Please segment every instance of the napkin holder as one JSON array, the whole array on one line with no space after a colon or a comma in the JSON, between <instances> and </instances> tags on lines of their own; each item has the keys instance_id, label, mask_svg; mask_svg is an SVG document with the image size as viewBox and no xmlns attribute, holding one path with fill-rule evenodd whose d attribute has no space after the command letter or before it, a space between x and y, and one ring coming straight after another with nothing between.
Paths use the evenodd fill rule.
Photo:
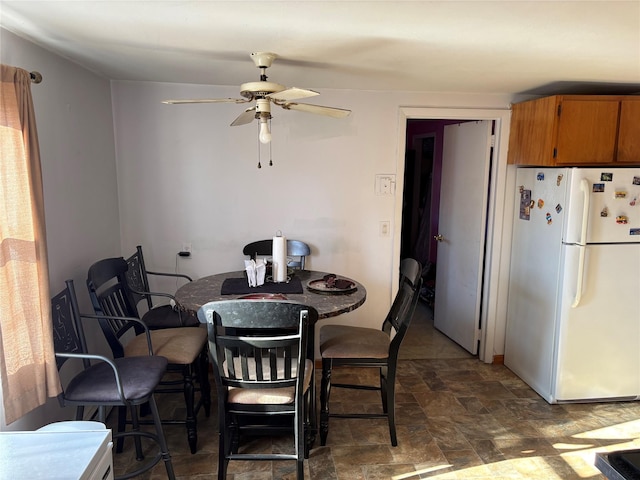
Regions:
<instances>
[{"instance_id":1,"label":"napkin holder","mask_svg":"<svg viewBox=\"0 0 640 480\"><path fill-rule=\"evenodd\" d=\"M263 285L265 281L266 269L265 259L259 259L251 260L245 260L245 269L248 283L249 287L255 287Z\"/></svg>"}]
</instances>

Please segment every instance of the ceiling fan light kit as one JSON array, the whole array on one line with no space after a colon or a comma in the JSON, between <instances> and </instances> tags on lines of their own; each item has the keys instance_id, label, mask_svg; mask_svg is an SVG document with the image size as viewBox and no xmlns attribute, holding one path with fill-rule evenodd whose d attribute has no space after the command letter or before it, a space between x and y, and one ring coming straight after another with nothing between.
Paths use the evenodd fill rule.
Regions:
<instances>
[{"instance_id":1,"label":"ceiling fan light kit","mask_svg":"<svg viewBox=\"0 0 640 480\"><path fill-rule=\"evenodd\" d=\"M249 55L260 70L260 81L244 83L240 86L240 98L195 99L187 100L164 100L165 104L221 103L246 103L255 101L255 105L247 109L232 122L230 126L237 126L250 123L256 118L259 123L259 141L264 144L270 143L271 139L270 123L272 103L286 110L294 110L337 118L347 117L352 111L345 109L293 102L290 101L320 95L316 91L294 87L289 88L280 84L267 81L266 71L278 56L272 52L254 52Z\"/></svg>"}]
</instances>

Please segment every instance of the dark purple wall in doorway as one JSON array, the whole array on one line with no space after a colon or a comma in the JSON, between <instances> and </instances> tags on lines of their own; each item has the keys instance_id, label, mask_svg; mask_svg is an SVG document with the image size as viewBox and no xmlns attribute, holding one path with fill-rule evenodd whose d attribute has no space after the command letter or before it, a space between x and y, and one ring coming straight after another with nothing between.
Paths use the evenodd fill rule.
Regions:
<instances>
[{"instance_id":1,"label":"dark purple wall in doorway","mask_svg":"<svg viewBox=\"0 0 640 480\"><path fill-rule=\"evenodd\" d=\"M438 229L442 166L444 127L447 125L463 123L466 120L415 120L411 119L407 121L406 136L406 149L413 149L414 137L432 133L435 135L435 142L432 177L432 191L430 211L429 261L435 264L437 257L437 242L432 237L437 234Z\"/></svg>"}]
</instances>

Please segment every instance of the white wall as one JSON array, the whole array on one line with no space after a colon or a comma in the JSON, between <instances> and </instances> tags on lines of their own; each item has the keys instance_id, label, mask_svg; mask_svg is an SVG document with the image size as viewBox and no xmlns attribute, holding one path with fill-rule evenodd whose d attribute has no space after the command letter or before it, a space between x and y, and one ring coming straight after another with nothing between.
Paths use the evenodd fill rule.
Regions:
<instances>
[{"instance_id":1,"label":"white wall","mask_svg":"<svg viewBox=\"0 0 640 480\"><path fill-rule=\"evenodd\" d=\"M109 80L100 77L5 30L0 28L0 59L2 63L42 73L44 82L32 85L42 164L50 279L50 286L52 295L63 289L65 279L74 279L82 311L91 311L85 283L88 266L102 257L120 254L119 223L111 99ZM0 430L30 430L52 421L69 417L74 412L61 410L55 398L47 404L8 426L5 425L3 410L0 403ZM101 335L90 329L88 333L95 348L103 349L104 345Z\"/></svg>"},{"instance_id":2,"label":"white wall","mask_svg":"<svg viewBox=\"0 0 640 480\"><path fill-rule=\"evenodd\" d=\"M162 99L238 97L237 88L133 82L113 82L113 95L122 240L124 250L133 251L136 244L143 244L148 264L157 269L176 269L196 277L243 268L242 246L250 241L270 237L280 229L286 236L310 242L313 256L306 261L309 269L333 272L357 279L367 287L367 300L361 308L344 316L323 321L378 327L390 305L394 258L393 236L379 236L379 221L391 220L392 231L399 228L398 202L402 202L402 172L396 172L398 153L399 111L401 106L453 107L475 109L507 109L510 98L502 96L323 90L313 103L348 108L354 112L345 119L335 119L273 108L273 168L263 156L261 169L257 169L257 125L228 126L247 106L230 104L164 105ZM374 178L379 173L397 173L398 187L394 196L379 196L374 194ZM184 241L193 243L193 256L189 259L175 258Z\"/></svg>"}]
</instances>

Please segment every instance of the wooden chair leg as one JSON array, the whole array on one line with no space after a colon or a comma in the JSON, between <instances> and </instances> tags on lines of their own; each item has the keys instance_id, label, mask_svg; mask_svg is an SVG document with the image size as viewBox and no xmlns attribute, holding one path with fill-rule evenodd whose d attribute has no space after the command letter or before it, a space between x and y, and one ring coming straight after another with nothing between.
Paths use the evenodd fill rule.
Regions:
<instances>
[{"instance_id":1,"label":"wooden chair leg","mask_svg":"<svg viewBox=\"0 0 640 480\"><path fill-rule=\"evenodd\" d=\"M218 463L218 480L226 480L226 474L228 463L228 455L232 452L231 441L231 432L225 418L225 413L221 412L219 414L219 435L218 433L219 440Z\"/></svg>"},{"instance_id":2,"label":"wooden chair leg","mask_svg":"<svg viewBox=\"0 0 640 480\"><path fill-rule=\"evenodd\" d=\"M331 359L322 359L321 400L320 427L320 435L321 445L325 447L328 434L329 420L329 398L331 386L331 372L332 364Z\"/></svg>"},{"instance_id":3,"label":"wooden chair leg","mask_svg":"<svg viewBox=\"0 0 640 480\"><path fill-rule=\"evenodd\" d=\"M309 458L310 451L313 446L315 440L315 436L312 430L313 426L310 420L311 412L311 406L309 400L310 393L308 390L304 397L304 425L303 429L304 435L304 458L307 459Z\"/></svg>"},{"instance_id":4,"label":"wooden chair leg","mask_svg":"<svg viewBox=\"0 0 640 480\"><path fill-rule=\"evenodd\" d=\"M381 370L383 373L381 388L383 392L383 406L388 419L391 443L393 447L398 446L395 421L395 374L393 373L396 369L389 369L385 368Z\"/></svg>"},{"instance_id":5,"label":"wooden chair leg","mask_svg":"<svg viewBox=\"0 0 640 480\"><path fill-rule=\"evenodd\" d=\"M299 459L297 462L297 480L304 480L304 464L302 459Z\"/></svg>"},{"instance_id":6,"label":"wooden chair leg","mask_svg":"<svg viewBox=\"0 0 640 480\"><path fill-rule=\"evenodd\" d=\"M309 437L310 432L309 425L309 397L308 392L303 396L302 407L301 405L302 411L297 413L302 416L302 422L298 421L296 426L296 421L294 418L294 423L297 461L297 480L304 480L304 459L308 458L309 448Z\"/></svg>"},{"instance_id":7,"label":"wooden chair leg","mask_svg":"<svg viewBox=\"0 0 640 480\"><path fill-rule=\"evenodd\" d=\"M204 349L201 353L199 357L198 373L200 388L201 399L203 407L205 411L205 415L208 419L210 415L211 407L211 389L208 377L209 371L209 358L207 349Z\"/></svg>"},{"instance_id":8,"label":"wooden chair leg","mask_svg":"<svg viewBox=\"0 0 640 480\"><path fill-rule=\"evenodd\" d=\"M388 402L387 387L387 367L380 367L380 389L381 397L383 412L387 415L389 406Z\"/></svg>"},{"instance_id":9,"label":"wooden chair leg","mask_svg":"<svg viewBox=\"0 0 640 480\"><path fill-rule=\"evenodd\" d=\"M197 450L197 426L196 428L197 421L195 415L194 401L195 397L195 391L193 381L193 366L189 365L184 368L183 372L184 390L184 394L186 409L186 425L188 442L189 444L191 453L195 454Z\"/></svg>"}]
</instances>

